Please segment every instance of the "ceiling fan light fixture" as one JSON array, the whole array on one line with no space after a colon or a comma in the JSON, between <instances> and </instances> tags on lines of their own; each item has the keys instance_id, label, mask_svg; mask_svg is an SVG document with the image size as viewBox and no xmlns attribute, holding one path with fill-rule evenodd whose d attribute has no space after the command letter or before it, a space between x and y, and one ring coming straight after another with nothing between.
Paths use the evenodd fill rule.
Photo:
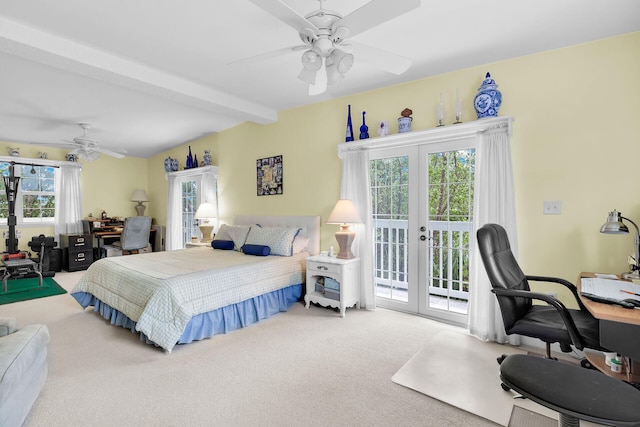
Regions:
<instances>
[{"instance_id":1,"label":"ceiling fan light fixture","mask_svg":"<svg viewBox=\"0 0 640 427\"><path fill-rule=\"evenodd\" d=\"M332 65L336 67L337 72L343 75L350 70L353 65L354 61L354 57L352 54L348 53L336 48L330 53L329 58L331 61Z\"/></svg>"},{"instance_id":2,"label":"ceiling fan light fixture","mask_svg":"<svg viewBox=\"0 0 640 427\"><path fill-rule=\"evenodd\" d=\"M322 58L320 54L313 49L309 49L303 53L302 58L301 58L304 69L311 71L317 71L321 68L322 64Z\"/></svg>"}]
</instances>

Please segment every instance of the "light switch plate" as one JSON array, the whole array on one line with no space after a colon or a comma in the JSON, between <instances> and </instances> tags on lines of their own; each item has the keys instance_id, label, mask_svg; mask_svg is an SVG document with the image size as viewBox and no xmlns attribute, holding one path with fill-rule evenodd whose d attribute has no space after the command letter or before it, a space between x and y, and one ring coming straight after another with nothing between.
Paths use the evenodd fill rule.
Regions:
<instances>
[{"instance_id":1,"label":"light switch plate","mask_svg":"<svg viewBox=\"0 0 640 427\"><path fill-rule=\"evenodd\" d=\"M543 214L546 215L560 215L561 213L562 204L561 201L544 201L543 208Z\"/></svg>"}]
</instances>

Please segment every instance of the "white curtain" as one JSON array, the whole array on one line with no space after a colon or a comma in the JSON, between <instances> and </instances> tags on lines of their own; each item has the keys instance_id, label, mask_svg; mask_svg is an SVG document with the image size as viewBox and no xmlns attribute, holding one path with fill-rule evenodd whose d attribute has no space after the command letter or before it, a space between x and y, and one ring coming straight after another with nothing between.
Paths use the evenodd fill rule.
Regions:
<instances>
[{"instance_id":1,"label":"white curtain","mask_svg":"<svg viewBox=\"0 0 640 427\"><path fill-rule=\"evenodd\" d=\"M82 233L83 229L82 224L82 203L80 179L81 169L78 165L62 165L56 169L54 173L56 184L54 193L55 197L56 205L54 221L54 233L56 237L62 234L71 234Z\"/></svg>"},{"instance_id":2,"label":"white curtain","mask_svg":"<svg viewBox=\"0 0 640 427\"><path fill-rule=\"evenodd\" d=\"M476 151L476 163L473 226L474 231L487 223L498 223L506 229L514 255L517 257L518 247L516 224L515 195L508 128L486 130L480 134ZM509 342L515 345L519 345L519 336L506 336L496 296L491 292L491 286L483 265L477 246L472 244L470 282L470 303L468 319L470 333L484 341Z\"/></svg>"},{"instance_id":3,"label":"white curtain","mask_svg":"<svg viewBox=\"0 0 640 427\"><path fill-rule=\"evenodd\" d=\"M369 150L358 150L356 151L345 151L342 155L342 167L341 198L352 200L364 223L350 226L356 235L352 248L354 255L360 258L360 281L361 285L360 298L361 308L375 309L375 290L373 276L373 242L371 218L370 182L369 175Z\"/></svg>"},{"instance_id":4,"label":"white curtain","mask_svg":"<svg viewBox=\"0 0 640 427\"><path fill-rule=\"evenodd\" d=\"M176 249L180 249L183 247L182 236L182 223L181 200L181 182L176 175L168 177L169 184L168 187L167 212L166 237L165 248L167 251Z\"/></svg>"}]
</instances>

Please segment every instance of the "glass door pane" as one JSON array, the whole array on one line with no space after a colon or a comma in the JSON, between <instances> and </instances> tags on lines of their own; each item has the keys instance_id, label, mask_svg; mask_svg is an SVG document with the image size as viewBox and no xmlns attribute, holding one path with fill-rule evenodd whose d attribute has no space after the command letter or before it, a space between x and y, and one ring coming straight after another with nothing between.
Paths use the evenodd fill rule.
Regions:
<instances>
[{"instance_id":1,"label":"glass door pane","mask_svg":"<svg viewBox=\"0 0 640 427\"><path fill-rule=\"evenodd\" d=\"M466 148L457 150L432 152L426 153L428 173L427 181L428 201L427 209L428 213L428 246L423 259L427 266L425 312L431 315L459 323L466 321L464 317L468 312L469 288L469 262L470 244L473 238L473 231L472 227L475 155L475 148Z\"/></svg>"},{"instance_id":2,"label":"glass door pane","mask_svg":"<svg viewBox=\"0 0 640 427\"><path fill-rule=\"evenodd\" d=\"M197 222L194 217L199 204L197 180L183 181L181 185L182 213L182 240L183 246L192 241L192 236L199 237L199 230L197 226Z\"/></svg>"}]
</instances>

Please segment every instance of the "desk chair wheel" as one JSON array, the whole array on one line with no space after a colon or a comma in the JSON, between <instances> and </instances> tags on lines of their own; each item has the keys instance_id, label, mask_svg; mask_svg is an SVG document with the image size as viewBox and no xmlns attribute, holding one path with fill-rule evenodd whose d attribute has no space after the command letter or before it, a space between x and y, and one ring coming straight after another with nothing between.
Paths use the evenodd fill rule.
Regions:
<instances>
[{"instance_id":1,"label":"desk chair wheel","mask_svg":"<svg viewBox=\"0 0 640 427\"><path fill-rule=\"evenodd\" d=\"M500 366L504 360L505 360L507 356L506 354L503 354L497 358L497 362Z\"/></svg>"},{"instance_id":2,"label":"desk chair wheel","mask_svg":"<svg viewBox=\"0 0 640 427\"><path fill-rule=\"evenodd\" d=\"M585 358L584 358L580 360L580 364L582 368L596 370L598 370L599 369L595 366Z\"/></svg>"},{"instance_id":3,"label":"desk chair wheel","mask_svg":"<svg viewBox=\"0 0 640 427\"><path fill-rule=\"evenodd\" d=\"M511 391L511 388L505 384L503 383L501 383L501 387L504 391L508 392Z\"/></svg>"}]
</instances>

